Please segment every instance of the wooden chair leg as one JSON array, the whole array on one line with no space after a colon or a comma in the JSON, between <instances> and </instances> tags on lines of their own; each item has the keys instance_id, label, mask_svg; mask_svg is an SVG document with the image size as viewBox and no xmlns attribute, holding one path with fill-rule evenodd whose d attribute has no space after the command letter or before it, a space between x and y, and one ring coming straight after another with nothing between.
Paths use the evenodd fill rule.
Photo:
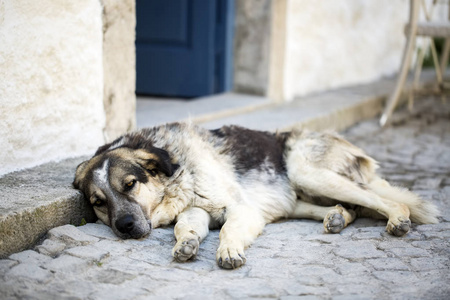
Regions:
<instances>
[{"instance_id":1,"label":"wooden chair leg","mask_svg":"<svg viewBox=\"0 0 450 300\"><path fill-rule=\"evenodd\" d=\"M396 86L393 93L390 96L388 100L384 111L380 119L380 125L384 127L387 123L401 95L404 86L414 50L417 28L418 13L419 9L419 4L418 0L410 0L410 18L409 22L410 26L406 44L403 55L402 63Z\"/></svg>"},{"instance_id":2,"label":"wooden chair leg","mask_svg":"<svg viewBox=\"0 0 450 300\"><path fill-rule=\"evenodd\" d=\"M416 60L416 65L414 74L414 78L412 87L409 92L409 95L408 108L410 112L413 110L414 98L414 93L417 88L418 88L420 79L420 75L422 70L423 63L426 49L428 48L427 40L423 40L422 46L419 50Z\"/></svg>"},{"instance_id":3,"label":"wooden chair leg","mask_svg":"<svg viewBox=\"0 0 450 300\"><path fill-rule=\"evenodd\" d=\"M446 70L448 63L450 48L450 38L446 38L441 56L440 64L440 68L443 80L442 86L441 88L445 90L446 88L444 79ZM442 101L445 105L447 98L447 97L444 90L444 92L442 94ZM450 4L449 7L450 9Z\"/></svg>"},{"instance_id":4,"label":"wooden chair leg","mask_svg":"<svg viewBox=\"0 0 450 300\"><path fill-rule=\"evenodd\" d=\"M448 63L450 48L450 38L446 38L441 56L440 64L440 68L442 76L444 77L444 76Z\"/></svg>"}]
</instances>

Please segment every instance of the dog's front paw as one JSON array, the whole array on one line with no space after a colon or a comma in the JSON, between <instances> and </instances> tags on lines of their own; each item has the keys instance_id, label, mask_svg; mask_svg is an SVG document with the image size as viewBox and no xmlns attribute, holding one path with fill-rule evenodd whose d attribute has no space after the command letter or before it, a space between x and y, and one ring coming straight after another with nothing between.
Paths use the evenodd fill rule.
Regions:
<instances>
[{"instance_id":1,"label":"dog's front paw","mask_svg":"<svg viewBox=\"0 0 450 300\"><path fill-rule=\"evenodd\" d=\"M245 264L246 263L246 259L244 254L243 251L239 251L235 248L226 246L220 246L218 250L217 251L216 257L218 265L223 268L228 269L233 269L238 268Z\"/></svg>"},{"instance_id":2,"label":"dog's front paw","mask_svg":"<svg viewBox=\"0 0 450 300\"><path fill-rule=\"evenodd\" d=\"M404 217L398 217L397 220L389 220L386 229L387 232L395 236L402 236L409 232L411 226L411 222L408 218Z\"/></svg>"},{"instance_id":3,"label":"dog's front paw","mask_svg":"<svg viewBox=\"0 0 450 300\"><path fill-rule=\"evenodd\" d=\"M181 241L176 244L172 251L173 256L176 260L180 262L184 262L190 259L193 259L198 254L199 246L199 241L196 239L191 239L189 240Z\"/></svg>"}]
</instances>

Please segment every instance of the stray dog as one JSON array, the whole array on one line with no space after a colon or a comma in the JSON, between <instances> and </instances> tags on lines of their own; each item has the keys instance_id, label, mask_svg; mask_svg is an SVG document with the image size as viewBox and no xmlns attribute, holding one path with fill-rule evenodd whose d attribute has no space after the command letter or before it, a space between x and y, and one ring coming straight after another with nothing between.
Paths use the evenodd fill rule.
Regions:
<instances>
[{"instance_id":1,"label":"stray dog","mask_svg":"<svg viewBox=\"0 0 450 300\"><path fill-rule=\"evenodd\" d=\"M173 123L126 134L112 142L99 148L91 159L80 164L77 168L73 187L81 190L93 206L97 217L111 228L121 238L140 238L148 235L151 229L175 222L174 233L177 241L172 253L176 260L183 262L196 257L201 242L207 235L210 228L220 228L220 242L216 256L219 266L228 269L240 267L247 262L243 252L261 232L266 224L284 218L308 218L323 221L325 233L338 233L358 216L371 217L382 217L388 219L386 230L397 237L408 233L412 221L418 223L437 223L438 212L436 207L408 191L394 187L376 175L377 163L360 149L334 134L308 132L303 130L280 133L272 133L251 130L236 126L228 126L215 130L207 130L190 124Z\"/></svg>"}]
</instances>

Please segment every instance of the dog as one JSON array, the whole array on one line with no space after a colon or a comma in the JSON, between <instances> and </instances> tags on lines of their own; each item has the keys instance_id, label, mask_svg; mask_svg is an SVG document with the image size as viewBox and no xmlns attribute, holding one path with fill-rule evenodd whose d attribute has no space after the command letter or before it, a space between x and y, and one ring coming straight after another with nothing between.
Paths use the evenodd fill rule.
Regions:
<instances>
[{"instance_id":1,"label":"dog","mask_svg":"<svg viewBox=\"0 0 450 300\"><path fill-rule=\"evenodd\" d=\"M197 255L200 244L211 228L220 228L220 241L216 256L218 266L227 269L237 268L246 263L244 251L261 232L266 224L285 218L305 218L323 221L324 231L328 233L338 233L359 216L387 219L386 231L395 236L405 235L410 229L411 221L421 224L438 222L438 210L434 205L421 199L410 191L392 186L376 174L377 162L362 151L336 134L311 132L304 130L276 133L257 131L235 126L227 126L214 130L208 130L188 123L171 123L126 134L98 149L92 158L81 163L77 168L73 184L75 188L81 190L92 205L96 214L101 221L111 227L116 235L124 239L132 238L137 239L147 236L151 229L175 223L174 232L177 241L171 253L177 261L184 262L192 259Z\"/></svg>"}]
</instances>

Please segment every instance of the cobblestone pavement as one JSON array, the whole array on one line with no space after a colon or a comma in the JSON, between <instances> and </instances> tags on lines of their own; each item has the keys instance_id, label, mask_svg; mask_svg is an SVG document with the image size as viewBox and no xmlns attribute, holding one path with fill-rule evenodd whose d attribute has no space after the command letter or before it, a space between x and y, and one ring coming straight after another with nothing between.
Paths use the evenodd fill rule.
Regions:
<instances>
[{"instance_id":1,"label":"cobblestone pavement","mask_svg":"<svg viewBox=\"0 0 450 300\"><path fill-rule=\"evenodd\" d=\"M449 265L450 249L450 106L428 97L416 105L413 115L403 112L396 114L393 127L380 130L375 119L358 124L344 133L347 138L381 162L381 173L394 183L408 187L438 205L443 215L438 225L413 225L410 233L401 238L390 236L384 230L385 222L360 218L338 235L324 234L321 223L307 220L291 220L268 225L263 233L247 251L247 265L237 270L222 270L215 264L215 250L218 245L218 231L212 231L202 245L197 260L187 263L174 262L170 253L175 242L172 227L154 230L147 239L119 241L107 226L99 224L89 224L79 227L68 225L52 229L43 243L36 248L11 255L8 259L0 260L0 298L5 299L203 299L265 298L302 299L450 299L450 276Z\"/></svg>"}]
</instances>

